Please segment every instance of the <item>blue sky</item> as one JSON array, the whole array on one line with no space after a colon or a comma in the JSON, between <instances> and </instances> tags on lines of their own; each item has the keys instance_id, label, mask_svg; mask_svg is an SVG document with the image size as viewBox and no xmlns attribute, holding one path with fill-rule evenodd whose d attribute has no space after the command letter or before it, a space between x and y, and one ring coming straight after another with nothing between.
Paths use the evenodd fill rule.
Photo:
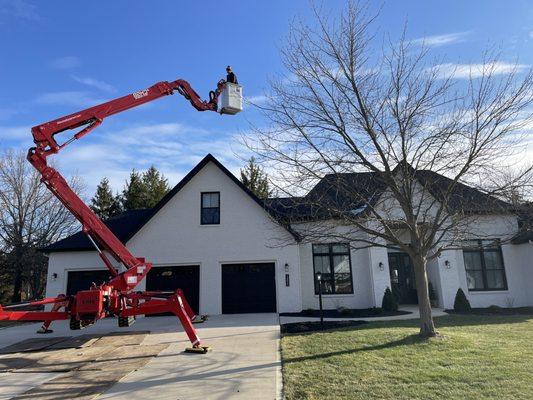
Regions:
<instances>
[{"instance_id":1,"label":"blue sky","mask_svg":"<svg viewBox=\"0 0 533 400\"><path fill-rule=\"evenodd\" d=\"M0 148L26 149L32 145L30 127L149 86L160 80L187 79L199 93L205 96L223 76L226 64L232 64L247 97L260 101L268 86L268 78L282 71L279 52L290 24L295 17L311 21L310 1L210 1L196 2L158 1L102 1L80 2L66 1L0 0ZM65 175L76 173L86 182L88 196L92 195L96 184L104 176L109 177L115 190L120 190L131 168L142 170L153 164L165 173L171 184L177 183L202 157L211 152L234 172L238 172L246 155L238 139L249 127L250 122L261 125L260 115L249 109L236 116L220 116L215 113L197 113L181 96L173 96L106 119L103 125L81 141L65 149L56 159ZM518 62L525 67L533 63L533 7L530 1L472 1L389 1L369 4L372 9L382 8L377 24L380 32L396 38L407 21L407 38L417 41L423 38L434 54L450 67L474 64L481 61L482 51L489 46L501 47L504 62ZM323 3L323 8L337 14L343 7L344 1L330 0ZM502 74L507 66L502 64Z\"/></svg>"}]
</instances>

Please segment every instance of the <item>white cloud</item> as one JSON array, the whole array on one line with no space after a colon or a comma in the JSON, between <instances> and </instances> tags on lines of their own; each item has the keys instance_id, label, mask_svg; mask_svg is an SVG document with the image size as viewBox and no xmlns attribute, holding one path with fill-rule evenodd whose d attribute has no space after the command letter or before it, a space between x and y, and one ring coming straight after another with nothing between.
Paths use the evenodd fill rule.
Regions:
<instances>
[{"instance_id":1,"label":"white cloud","mask_svg":"<svg viewBox=\"0 0 533 400\"><path fill-rule=\"evenodd\" d=\"M529 65L521 64L515 64L499 61L497 62L483 64L479 63L467 64L459 64L449 63L439 64L427 70L430 71L436 71L440 78L445 78L452 77L456 79L480 78L485 73L491 73L494 75L508 74L514 71L519 72L524 71L530 67Z\"/></svg>"},{"instance_id":2,"label":"white cloud","mask_svg":"<svg viewBox=\"0 0 533 400\"><path fill-rule=\"evenodd\" d=\"M40 15L37 12L37 7L23 0L0 0L0 17L6 16L11 17L28 20L29 21L40 21L41 19Z\"/></svg>"},{"instance_id":3,"label":"white cloud","mask_svg":"<svg viewBox=\"0 0 533 400\"><path fill-rule=\"evenodd\" d=\"M256 95L254 96L249 96L245 97L245 103L247 104L251 104L260 105L265 103L268 99L268 97L264 95Z\"/></svg>"},{"instance_id":4,"label":"white cloud","mask_svg":"<svg viewBox=\"0 0 533 400\"><path fill-rule=\"evenodd\" d=\"M84 107L96 105L107 100L96 98L90 95L90 93L83 91L63 91L61 92L53 92L45 93L37 97L36 102L47 105L60 105L77 106Z\"/></svg>"},{"instance_id":5,"label":"white cloud","mask_svg":"<svg viewBox=\"0 0 533 400\"><path fill-rule=\"evenodd\" d=\"M161 123L157 124L145 123L112 130L104 125L94 134L90 136L82 143L75 143L66 147L57 160L60 164L60 169L66 176L78 172L87 187L87 193L92 196L99 181L105 176L109 179L113 191L121 191L132 169L143 171L154 164L167 178L172 186L178 183L202 158L210 152L235 174L243 164L241 158L246 158L248 153L235 135L209 131L178 123ZM32 136L26 130L26 135Z\"/></svg>"},{"instance_id":6,"label":"white cloud","mask_svg":"<svg viewBox=\"0 0 533 400\"><path fill-rule=\"evenodd\" d=\"M99 90L111 93L116 92L116 90L112 85L102 81L89 77L79 77L75 75L71 75L71 78L77 82L85 85L99 89Z\"/></svg>"},{"instance_id":7,"label":"white cloud","mask_svg":"<svg viewBox=\"0 0 533 400\"><path fill-rule=\"evenodd\" d=\"M70 69L78 67L81 65L81 61L77 57L73 56L66 56L58 58L54 59L49 62L50 67L57 69Z\"/></svg>"},{"instance_id":8,"label":"white cloud","mask_svg":"<svg viewBox=\"0 0 533 400\"><path fill-rule=\"evenodd\" d=\"M27 126L0 126L0 143L4 141L18 141L22 140L31 141L32 136L31 135L31 127Z\"/></svg>"},{"instance_id":9,"label":"white cloud","mask_svg":"<svg viewBox=\"0 0 533 400\"><path fill-rule=\"evenodd\" d=\"M10 107L5 107L7 108L0 108L0 120L4 120L8 119L12 116L18 113L18 110L14 108Z\"/></svg>"},{"instance_id":10,"label":"white cloud","mask_svg":"<svg viewBox=\"0 0 533 400\"><path fill-rule=\"evenodd\" d=\"M411 44L432 47L437 47L466 41L466 37L472 32L470 31L465 31L463 32L459 32L437 35L430 36L414 39L410 41Z\"/></svg>"}]
</instances>

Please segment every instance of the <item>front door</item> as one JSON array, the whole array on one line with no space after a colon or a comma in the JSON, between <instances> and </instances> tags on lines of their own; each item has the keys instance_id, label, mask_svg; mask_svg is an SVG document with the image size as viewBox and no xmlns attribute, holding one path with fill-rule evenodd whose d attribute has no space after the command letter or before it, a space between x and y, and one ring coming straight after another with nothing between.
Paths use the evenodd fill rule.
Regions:
<instances>
[{"instance_id":1,"label":"front door","mask_svg":"<svg viewBox=\"0 0 533 400\"><path fill-rule=\"evenodd\" d=\"M389 267L392 290L393 294L397 297L399 304L414 304L418 303L414 271L411 260L408 254L399 252L392 252L388 254Z\"/></svg>"}]
</instances>

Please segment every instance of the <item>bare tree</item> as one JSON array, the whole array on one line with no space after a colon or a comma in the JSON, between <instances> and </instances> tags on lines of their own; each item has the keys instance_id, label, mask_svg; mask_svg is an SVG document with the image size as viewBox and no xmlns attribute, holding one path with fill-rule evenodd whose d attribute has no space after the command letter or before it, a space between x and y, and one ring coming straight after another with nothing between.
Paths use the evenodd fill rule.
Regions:
<instances>
[{"instance_id":1,"label":"bare tree","mask_svg":"<svg viewBox=\"0 0 533 400\"><path fill-rule=\"evenodd\" d=\"M4 152L0 159L0 247L2 254L2 275L8 278L12 302L22 301L22 293L31 298L42 296L44 289L47 262L46 257L37 250L50 244L76 231L79 227L71 214L52 194L40 181L40 174L27 162L25 153L9 150ZM70 184L77 193L83 188L78 179L72 179Z\"/></svg>"},{"instance_id":2,"label":"bare tree","mask_svg":"<svg viewBox=\"0 0 533 400\"><path fill-rule=\"evenodd\" d=\"M429 59L427 50L405 40L405 31L399 41L385 40L386 45L374 46L378 39L372 28L377 18L357 3L351 2L341 16L335 19L325 15L323 10L315 10L316 26L295 23L281 54L287 74L272 82L268 104L259 107L270 122L268 128L255 128L245 139L247 144L268 167L271 180L291 197L276 203L285 207L286 219L304 240L343 240L358 248L368 246L395 246L410 255L414 266L421 320L420 334L427 337L436 335L428 293L427 263L472 234L476 215L488 212L511 213L510 205L491 196L482 185L487 176L493 175L516 159L522 130L531 120L530 106L533 100L533 74L517 65L503 74L497 54L485 53L483 63L475 65L466 73ZM530 175L531 165L512 181L517 186ZM505 193L504 180L494 180L504 185L491 188L496 193Z\"/></svg>"}]
</instances>

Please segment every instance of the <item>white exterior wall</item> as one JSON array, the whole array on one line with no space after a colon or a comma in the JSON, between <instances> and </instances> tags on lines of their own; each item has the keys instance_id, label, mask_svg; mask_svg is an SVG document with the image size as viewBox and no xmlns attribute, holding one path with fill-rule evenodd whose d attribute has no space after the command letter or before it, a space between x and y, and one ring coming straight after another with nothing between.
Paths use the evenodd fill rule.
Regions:
<instances>
[{"instance_id":1,"label":"white exterior wall","mask_svg":"<svg viewBox=\"0 0 533 400\"><path fill-rule=\"evenodd\" d=\"M106 270L106 269L96 251L85 251L81 252L57 252L49 254L46 290L46 297L53 297L66 293L68 272L72 270L92 270L99 269ZM53 273L57 274L57 278L53 278ZM144 286L144 281L142 283ZM141 291L144 287L140 289Z\"/></svg>"},{"instance_id":2,"label":"white exterior wall","mask_svg":"<svg viewBox=\"0 0 533 400\"><path fill-rule=\"evenodd\" d=\"M221 314L221 265L227 263L264 262L274 262L276 266L277 291L276 295L278 312L292 312L301 310L300 280L298 246L288 232L271 220L266 212L213 163L209 163L193 177L127 244L133 255L145 257L154 267L168 265L200 265L200 314ZM95 252L51 253L49 264L47 291L48 297L64 292L66 285L66 269L93 269L103 266ZM200 225L200 204L201 192L214 192L220 192L220 225ZM290 273L290 287L285 286L285 273ZM51 277L54 272L58 274L57 280L53 281ZM144 281L138 287L139 291L144 289ZM285 272L285 264L289 265L289 272Z\"/></svg>"},{"instance_id":3,"label":"white exterior wall","mask_svg":"<svg viewBox=\"0 0 533 400\"><path fill-rule=\"evenodd\" d=\"M352 308L369 308L374 306L371 285L371 277L369 273L369 249L351 249L350 254L352 273L353 294L323 295L323 305L324 309L335 309L339 307ZM302 309L319 309L319 299L314 290L314 275L312 245L311 243L300 244L300 262L302 293Z\"/></svg>"},{"instance_id":4,"label":"white exterior wall","mask_svg":"<svg viewBox=\"0 0 533 400\"><path fill-rule=\"evenodd\" d=\"M497 305L503 307L517 307L533 305L533 299L529 294L533 285L532 279L533 275L533 245L528 249L526 244L518 246L503 242L502 249L503 260L508 289L495 291L469 291L468 288L462 250L449 250L442 253L438 260L439 265L438 270L441 278L440 285L443 296L443 302L441 306L452 309L456 293L459 287L463 290L470 302L472 307L487 307L491 305ZM474 224L476 228L473 234L481 238L494 239L499 238L505 240L512 236L517 230L516 217L502 215L498 216L477 217ZM449 266L445 265L445 260L449 260Z\"/></svg>"},{"instance_id":5,"label":"white exterior wall","mask_svg":"<svg viewBox=\"0 0 533 400\"><path fill-rule=\"evenodd\" d=\"M522 280L524 293L523 296L525 303L524 305L533 306L533 243L524 243L524 244L512 246L510 253L508 257L513 259L515 264L516 265L521 267L521 273L518 277Z\"/></svg>"},{"instance_id":6,"label":"white exterior wall","mask_svg":"<svg viewBox=\"0 0 533 400\"><path fill-rule=\"evenodd\" d=\"M322 222L323 232L327 232L322 239L316 238L312 242L300 244L300 264L302 288L302 309L312 308L317 309L319 305L318 295L314 293L314 274L312 244L332 242L332 237L347 237L355 239L351 243L350 257L352 276L353 294L339 294L323 295L323 308L328 309L334 309L340 307L360 309L364 308L381 307L382 300L385 289L390 286L390 278L388 266L387 249L383 247L368 247L364 242L358 242L357 238L366 238L366 234L352 227L339 226L333 221ZM305 223L295 226L296 230L300 229L304 231L309 228ZM382 269L378 268L381 261Z\"/></svg>"},{"instance_id":7,"label":"white exterior wall","mask_svg":"<svg viewBox=\"0 0 533 400\"><path fill-rule=\"evenodd\" d=\"M156 267L168 265L200 265L200 312L204 314L221 314L221 265L227 263L275 262L276 267L277 312L295 312L308 308L318 308L318 297L314 292L312 243L296 244L288 232L272 221L266 212L213 163L209 163L168 202L127 244L134 255L144 257ZM452 308L457 289L461 287L474 307L485 307L494 304L504 306L533 306L533 244L518 245L504 244L502 250L508 286L507 291L468 292L462 250L447 250L428 264L428 275L438 295L439 307ZM346 295L324 295L324 308L359 308L380 307L384 291L390 284L387 249L382 247L360 248L350 250L354 293ZM105 269L95 251L80 252L60 252L50 254L46 295L53 296L66 291L68 270ZM477 218L474 225L479 236L485 238L505 238L516 233L516 218L511 216L487 216ZM200 225L200 192L220 191L221 224L206 226ZM355 240L363 233L335 225L334 229L350 231ZM285 286L285 273L290 274L290 287ZM137 288L142 291L145 287L144 280ZM51 278L55 272L58 278ZM378 266L383 262L383 270ZM284 264L289 265L287 272Z\"/></svg>"}]
</instances>

